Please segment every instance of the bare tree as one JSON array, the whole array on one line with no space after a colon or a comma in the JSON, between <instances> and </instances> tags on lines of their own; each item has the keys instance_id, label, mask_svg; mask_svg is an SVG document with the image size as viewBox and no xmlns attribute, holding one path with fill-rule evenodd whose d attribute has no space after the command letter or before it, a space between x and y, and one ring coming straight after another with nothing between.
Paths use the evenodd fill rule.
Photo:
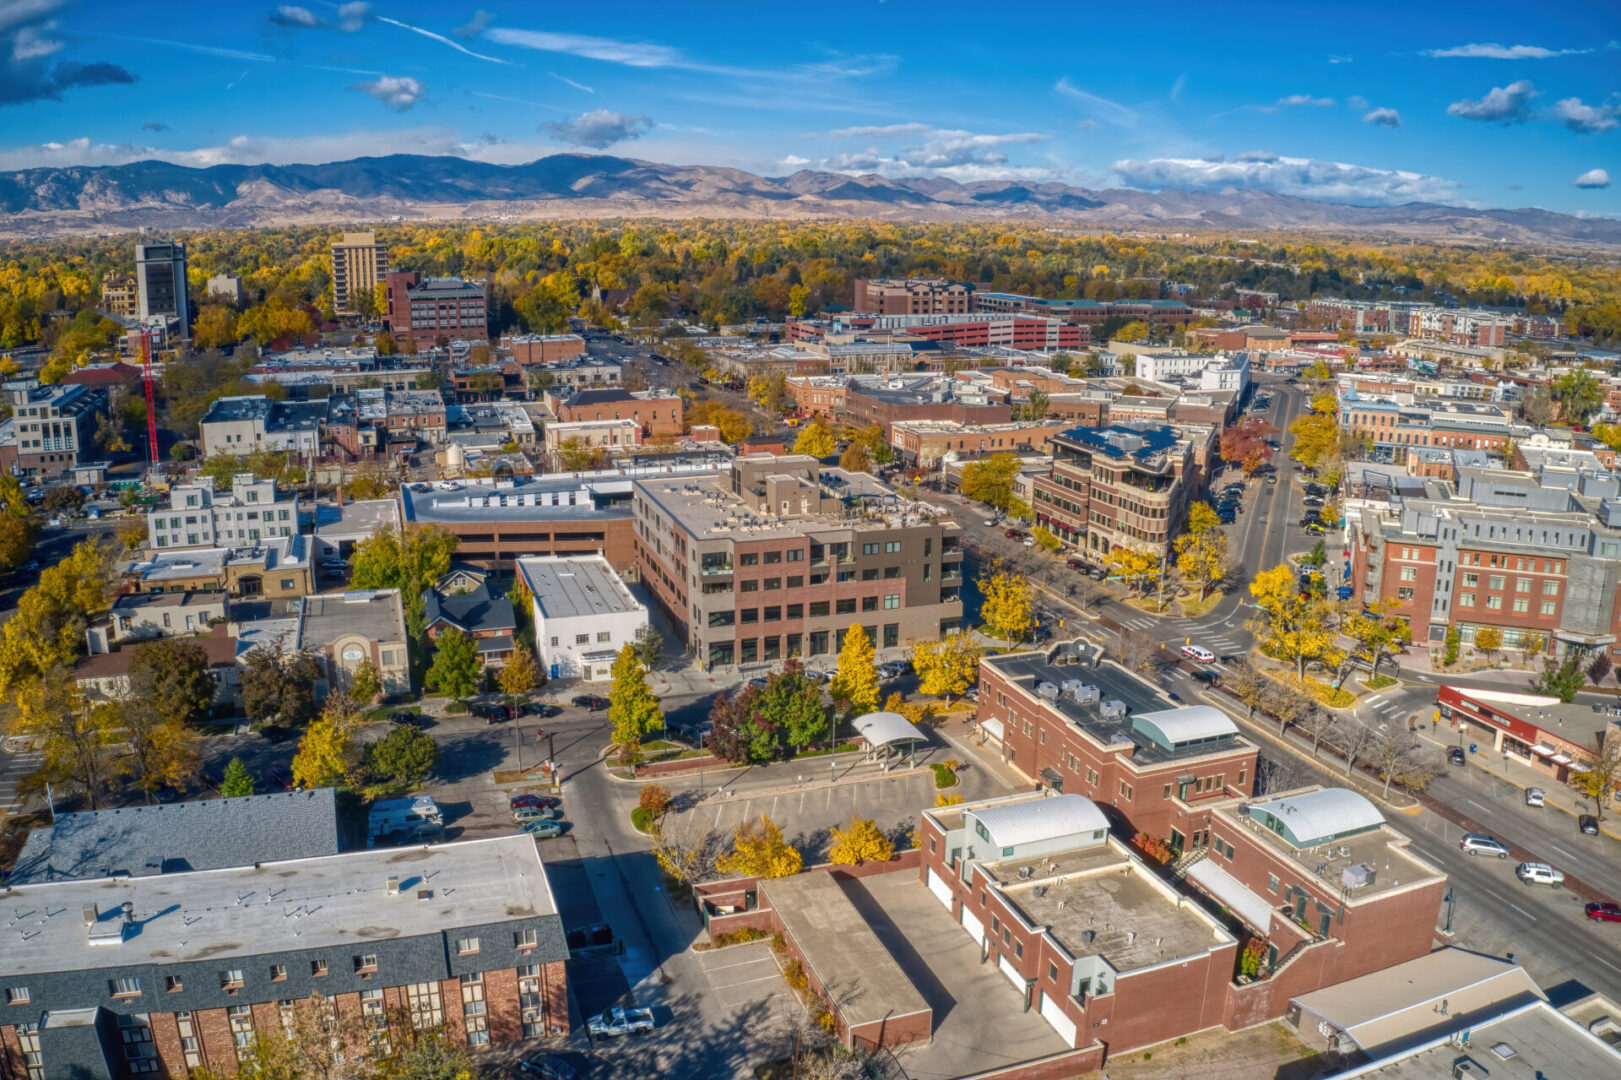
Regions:
<instances>
[{"instance_id":1,"label":"bare tree","mask_svg":"<svg viewBox=\"0 0 1621 1080\"><path fill-rule=\"evenodd\" d=\"M1621 728L1613 724L1595 734L1593 742L1593 754L1580 762L1581 770L1574 774L1571 784L1578 792L1593 800L1596 817L1602 821L1606 798L1612 796L1621 780Z\"/></svg>"},{"instance_id":2,"label":"bare tree","mask_svg":"<svg viewBox=\"0 0 1621 1080\"><path fill-rule=\"evenodd\" d=\"M718 873L716 863L724 848L723 840L716 832L698 827L692 818L684 813L666 818L653 834L652 851L665 873L683 885L691 886L710 879Z\"/></svg>"},{"instance_id":3,"label":"bare tree","mask_svg":"<svg viewBox=\"0 0 1621 1080\"><path fill-rule=\"evenodd\" d=\"M1265 709L1277 719L1279 737L1283 735L1289 726L1299 723L1317 708L1314 702L1302 692L1266 678L1263 685L1263 704Z\"/></svg>"},{"instance_id":4,"label":"bare tree","mask_svg":"<svg viewBox=\"0 0 1621 1080\"><path fill-rule=\"evenodd\" d=\"M1164 654L1159 642L1143 633L1122 627L1117 633L1116 657L1122 665L1133 671L1148 673L1162 664L1164 660Z\"/></svg>"},{"instance_id":5,"label":"bare tree","mask_svg":"<svg viewBox=\"0 0 1621 1080\"><path fill-rule=\"evenodd\" d=\"M1390 728L1376 733L1368 749L1368 756L1376 771L1384 781L1383 796L1387 798L1392 781L1398 782L1412 792L1422 791L1438 771L1432 755L1404 729Z\"/></svg>"},{"instance_id":6,"label":"bare tree","mask_svg":"<svg viewBox=\"0 0 1621 1080\"><path fill-rule=\"evenodd\" d=\"M1270 757L1263 754L1258 759L1255 790L1257 795L1270 794L1297 789L1314 781L1315 775L1311 769L1298 759L1290 755Z\"/></svg>"},{"instance_id":7,"label":"bare tree","mask_svg":"<svg viewBox=\"0 0 1621 1080\"><path fill-rule=\"evenodd\" d=\"M1353 717L1349 722L1340 725L1338 731L1340 748L1345 757L1345 772L1348 776L1360 760L1368 754L1377 736L1377 732Z\"/></svg>"},{"instance_id":8,"label":"bare tree","mask_svg":"<svg viewBox=\"0 0 1621 1080\"><path fill-rule=\"evenodd\" d=\"M1340 718L1312 702L1298 722L1299 728L1312 739L1312 749L1314 756L1325 739L1335 733L1340 724Z\"/></svg>"}]
</instances>

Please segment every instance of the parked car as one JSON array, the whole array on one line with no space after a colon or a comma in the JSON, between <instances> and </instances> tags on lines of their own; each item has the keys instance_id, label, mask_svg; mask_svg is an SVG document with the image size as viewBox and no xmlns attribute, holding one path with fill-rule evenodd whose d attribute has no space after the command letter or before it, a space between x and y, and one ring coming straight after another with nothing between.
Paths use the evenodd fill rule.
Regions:
<instances>
[{"instance_id":1,"label":"parked car","mask_svg":"<svg viewBox=\"0 0 1621 1080\"><path fill-rule=\"evenodd\" d=\"M1275 474L1273 475L1268 475L1266 478L1266 482L1270 485L1275 485L1277 482L1277 478Z\"/></svg>"},{"instance_id":2,"label":"parked car","mask_svg":"<svg viewBox=\"0 0 1621 1080\"><path fill-rule=\"evenodd\" d=\"M1543 807L1545 804L1545 794L1543 789L1539 787L1530 787L1525 790L1524 797L1525 805L1529 807Z\"/></svg>"},{"instance_id":3,"label":"parked car","mask_svg":"<svg viewBox=\"0 0 1621 1080\"><path fill-rule=\"evenodd\" d=\"M1501 859L1506 859L1509 854L1507 846L1490 834L1471 834L1465 834L1460 843L1460 849L1471 856L1484 854L1489 855L1495 855Z\"/></svg>"},{"instance_id":4,"label":"parked car","mask_svg":"<svg viewBox=\"0 0 1621 1080\"><path fill-rule=\"evenodd\" d=\"M1545 863L1528 861L1517 865L1516 874L1525 885L1546 884L1557 888L1563 886L1566 875Z\"/></svg>"},{"instance_id":5,"label":"parked car","mask_svg":"<svg viewBox=\"0 0 1621 1080\"><path fill-rule=\"evenodd\" d=\"M1213 663L1216 659L1215 653L1201 646L1189 644L1181 647L1181 652L1186 656L1200 663Z\"/></svg>"},{"instance_id":6,"label":"parked car","mask_svg":"<svg viewBox=\"0 0 1621 1080\"><path fill-rule=\"evenodd\" d=\"M503 723L512 719L512 714L509 708L503 704L474 705L474 714L483 717L487 724Z\"/></svg>"},{"instance_id":7,"label":"parked car","mask_svg":"<svg viewBox=\"0 0 1621 1080\"><path fill-rule=\"evenodd\" d=\"M1608 901L1590 902L1585 905L1585 913L1589 920L1604 922L1621 922L1621 905Z\"/></svg>"},{"instance_id":8,"label":"parked car","mask_svg":"<svg viewBox=\"0 0 1621 1080\"><path fill-rule=\"evenodd\" d=\"M560 800L554 797L542 796L531 793L521 793L510 797L509 802L509 808L515 812L520 809L528 807L540 809L554 808L560 806Z\"/></svg>"},{"instance_id":9,"label":"parked car","mask_svg":"<svg viewBox=\"0 0 1621 1080\"><path fill-rule=\"evenodd\" d=\"M1009 528L1004 533L1005 538L1012 540L1019 540L1024 538L1025 534L1019 530Z\"/></svg>"},{"instance_id":10,"label":"parked car","mask_svg":"<svg viewBox=\"0 0 1621 1080\"><path fill-rule=\"evenodd\" d=\"M522 806L512 812L515 824L522 825L535 821L546 820L554 821L562 816L557 809L534 806Z\"/></svg>"},{"instance_id":11,"label":"parked car","mask_svg":"<svg viewBox=\"0 0 1621 1080\"><path fill-rule=\"evenodd\" d=\"M1593 815L1583 814L1578 816L1578 825L1581 832L1587 835L1599 835L1599 826L1598 819Z\"/></svg>"},{"instance_id":12,"label":"parked car","mask_svg":"<svg viewBox=\"0 0 1621 1080\"><path fill-rule=\"evenodd\" d=\"M268 741L274 744L283 742L291 738L291 730L277 725L266 725L260 729L260 734Z\"/></svg>"},{"instance_id":13,"label":"parked car","mask_svg":"<svg viewBox=\"0 0 1621 1080\"><path fill-rule=\"evenodd\" d=\"M769 678L762 676L749 679L746 685L750 687L763 688L769 685Z\"/></svg>"},{"instance_id":14,"label":"parked car","mask_svg":"<svg viewBox=\"0 0 1621 1080\"><path fill-rule=\"evenodd\" d=\"M1220 685L1221 680L1219 673L1210 670L1202 669L1193 672L1192 677L1197 681L1205 683L1213 687Z\"/></svg>"},{"instance_id":15,"label":"parked car","mask_svg":"<svg viewBox=\"0 0 1621 1080\"><path fill-rule=\"evenodd\" d=\"M349 563L344 559L335 557L331 557L322 560L320 564L321 569L333 572L342 572L349 569Z\"/></svg>"},{"instance_id":16,"label":"parked car","mask_svg":"<svg viewBox=\"0 0 1621 1080\"><path fill-rule=\"evenodd\" d=\"M560 837L563 832L563 825L559 820L545 819L533 819L520 824L521 831L538 839L546 839Z\"/></svg>"},{"instance_id":17,"label":"parked car","mask_svg":"<svg viewBox=\"0 0 1621 1080\"><path fill-rule=\"evenodd\" d=\"M1467 759L1464 750L1460 747L1451 747L1448 751L1448 760L1449 764L1457 766L1462 766L1467 764Z\"/></svg>"},{"instance_id":18,"label":"parked car","mask_svg":"<svg viewBox=\"0 0 1621 1080\"><path fill-rule=\"evenodd\" d=\"M520 713L524 715L530 715L542 718L549 718L561 715L562 709L558 706L547 703L535 703L531 702L520 705Z\"/></svg>"},{"instance_id":19,"label":"parked car","mask_svg":"<svg viewBox=\"0 0 1621 1080\"><path fill-rule=\"evenodd\" d=\"M537 1051L520 1059L519 1064L520 1072L538 1076L545 1080L572 1080L577 1074L575 1069L564 1060L553 1055L547 1051Z\"/></svg>"},{"instance_id":20,"label":"parked car","mask_svg":"<svg viewBox=\"0 0 1621 1080\"><path fill-rule=\"evenodd\" d=\"M583 707L593 712L608 708L610 702L605 698L594 695L580 695L572 698L572 704L577 707Z\"/></svg>"},{"instance_id":21,"label":"parked car","mask_svg":"<svg viewBox=\"0 0 1621 1080\"><path fill-rule=\"evenodd\" d=\"M588 1031L593 1038L613 1038L628 1034L645 1034L654 1030L655 1024L652 1012L648 1009L628 1009L613 1007L605 1012L589 1018L587 1022Z\"/></svg>"},{"instance_id":22,"label":"parked car","mask_svg":"<svg viewBox=\"0 0 1621 1080\"><path fill-rule=\"evenodd\" d=\"M424 724L426 718L421 713L402 710L389 713L389 723L405 725L418 726Z\"/></svg>"}]
</instances>

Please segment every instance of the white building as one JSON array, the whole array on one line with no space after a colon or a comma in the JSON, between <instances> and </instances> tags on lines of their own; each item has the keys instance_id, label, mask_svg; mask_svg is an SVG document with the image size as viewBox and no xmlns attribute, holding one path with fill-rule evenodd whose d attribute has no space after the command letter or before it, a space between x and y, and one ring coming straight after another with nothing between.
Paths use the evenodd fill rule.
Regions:
<instances>
[{"instance_id":1,"label":"white building","mask_svg":"<svg viewBox=\"0 0 1621 1080\"><path fill-rule=\"evenodd\" d=\"M1186 379L1191 387L1202 390L1230 390L1242 393L1249 383L1250 367L1248 353L1190 353L1181 351L1138 354L1134 373L1136 378L1163 383Z\"/></svg>"},{"instance_id":2,"label":"white building","mask_svg":"<svg viewBox=\"0 0 1621 1080\"><path fill-rule=\"evenodd\" d=\"M148 514L149 542L156 549L257 546L262 540L295 536L298 532L298 500L296 494L278 492L274 480L259 480L251 472L233 475L231 492L216 492L212 478L205 477L171 488L168 507L158 507Z\"/></svg>"},{"instance_id":3,"label":"white building","mask_svg":"<svg viewBox=\"0 0 1621 1080\"><path fill-rule=\"evenodd\" d=\"M534 557L518 559L518 567L531 593L536 646L544 673L550 678L575 678L594 681L609 680L614 657L625 644L634 643L648 625L648 610L634 598L603 555L573 557Z\"/></svg>"}]
</instances>

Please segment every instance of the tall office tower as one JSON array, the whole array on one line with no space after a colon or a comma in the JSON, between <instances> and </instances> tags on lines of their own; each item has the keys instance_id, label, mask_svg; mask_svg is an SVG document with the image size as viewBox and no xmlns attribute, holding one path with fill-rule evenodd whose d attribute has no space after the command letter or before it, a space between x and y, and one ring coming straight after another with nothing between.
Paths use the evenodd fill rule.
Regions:
<instances>
[{"instance_id":1,"label":"tall office tower","mask_svg":"<svg viewBox=\"0 0 1621 1080\"><path fill-rule=\"evenodd\" d=\"M189 309L187 287L187 260L184 242L169 241L136 245L136 275L139 293L138 315L143 319L153 316L170 316L179 320L181 337L189 333Z\"/></svg>"},{"instance_id":2,"label":"tall office tower","mask_svg":"<svg viewBox=\"0 0 1621 1080\"><path fill-rule=\"evenodd\" d=\"M332 242L334 309L338 314L356 314L352 301L352 292L361 289L376 289L383 283L388 270L388 254L386 246L378 243L374 232L344 233L341 239Z\"/></svg>"}]
</instances>

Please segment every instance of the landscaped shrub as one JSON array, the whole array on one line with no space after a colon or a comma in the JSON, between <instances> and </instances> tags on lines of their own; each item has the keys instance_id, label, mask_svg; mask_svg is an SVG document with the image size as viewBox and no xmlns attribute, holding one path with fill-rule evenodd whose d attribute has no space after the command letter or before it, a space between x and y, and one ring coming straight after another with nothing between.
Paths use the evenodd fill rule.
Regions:
<instances>
[{"instance_id":1,"label":"landscaped shrub","mask_svg":"<svg viewBox=\"0 0 1621 1080\"><path fill-rule=\"evenodd\" d=\"M649 831L654 822L654 817L646 808L639 806L632 809L630 816L632 825L640 832L645 833Z\"/></svg>"}]
</instances>

